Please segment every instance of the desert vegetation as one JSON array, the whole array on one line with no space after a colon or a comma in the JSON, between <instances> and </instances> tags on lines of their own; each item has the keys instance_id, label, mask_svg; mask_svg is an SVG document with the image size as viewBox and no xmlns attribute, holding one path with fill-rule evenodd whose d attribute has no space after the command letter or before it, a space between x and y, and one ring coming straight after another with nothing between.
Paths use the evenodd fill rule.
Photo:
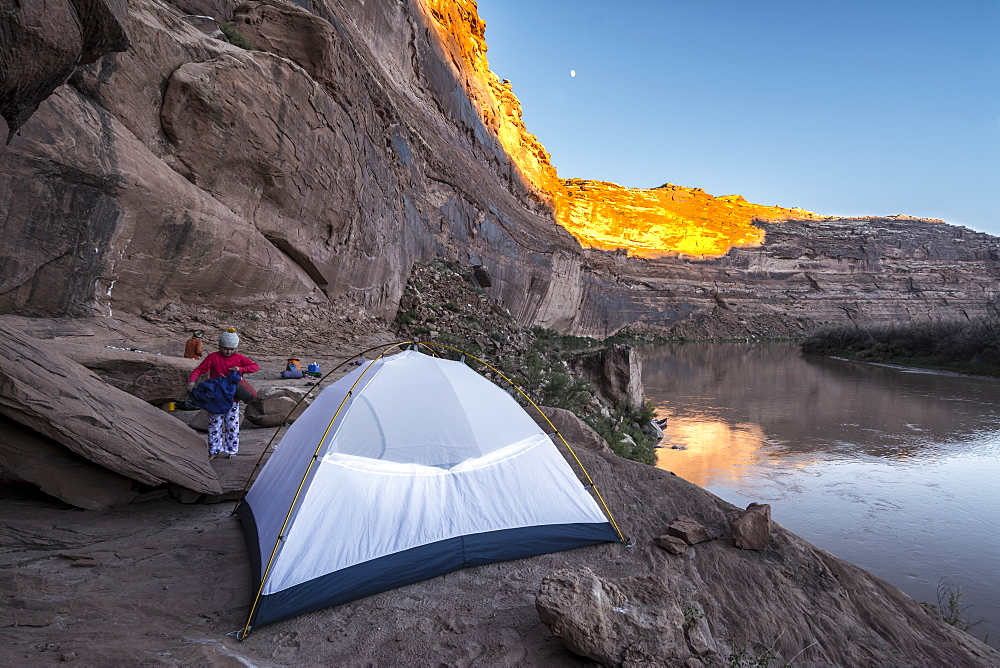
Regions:
<instances>
[{"instance_id":1,"label":"desert vegetation","mask_svg":"<svg viewBox=\"0 0 1000 668\"><path fill-rule=\"evenodd\" d=\"M524 328L478 286L471 268L441 259L429 263L415 265L403 297L396 326L401 335L450 347L456 350L439 350L440 354L458 359L465 352L465 362L505 389L512 382L539 405L566 409L574 413L601 435L616 454L642 463L655 464L655 439L648 430L654 412L651 406L605 406L598 400L593 383L570 373L566 361L573 353L603 347L606 343L590 338L561 335L547 328ZM485 361L497 371L478 364L472 357ZM519 393L512 391L512 395L522 403L527 403Z\"/></svg>"},{"instance_id":2,"label":"desert vegetation","mask_svg":"<svg viewBox=\"0 0 1000 668\"><path fill-rule=\"evenodd\" d=\"M246 50L253 51L257 49L232 23L220 23L219 27L230 43Z\"/></svg>"},{"instance_id":3,"label":"desert vegetation","mask_svg":"<svg viewBox=\"0 0 1000 668\"><path fill-rule=\"evenodd\" d=\"M965 321L932 321L886 326L837 326L818 331L802 342L803 353L820 355L837 356L860 361L893 364L980 375L1000 377L1000 318Z\"/></svg>"},{"instance_id":4,"label":"desert vegetation","mask_svg":"<svg viewBox=\"0 0 1000 668\"><path fill-rule=\"evenodd\" d=\"M984 620L980 620L973 622L969 620L968 611L972 606L962 603L962 589L961 585L950 586L943 578L939 583L936 590L937 598L937 604L922 602L920 603L928 613L961 630L968 632ZM988 643L988 635L983 641Z\"/></svg>"}]
</instances>

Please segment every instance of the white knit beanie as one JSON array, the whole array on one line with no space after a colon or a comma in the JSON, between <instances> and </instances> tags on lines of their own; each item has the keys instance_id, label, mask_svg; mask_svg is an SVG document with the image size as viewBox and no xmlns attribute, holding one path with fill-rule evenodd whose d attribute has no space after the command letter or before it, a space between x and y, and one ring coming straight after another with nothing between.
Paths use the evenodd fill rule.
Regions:
<instances>
[{"instance_id":1,"label":"white knit beanie","mask_svg":"<svg viewBox=\"0 0 1000 668\"><path fill-rule=\"evenodd\" d=\"M220 337L220 347L229 348L237 348L239 344L239 338L234 328L229 328L227 331L222 333Z\"/></svg>"}]
</instances>

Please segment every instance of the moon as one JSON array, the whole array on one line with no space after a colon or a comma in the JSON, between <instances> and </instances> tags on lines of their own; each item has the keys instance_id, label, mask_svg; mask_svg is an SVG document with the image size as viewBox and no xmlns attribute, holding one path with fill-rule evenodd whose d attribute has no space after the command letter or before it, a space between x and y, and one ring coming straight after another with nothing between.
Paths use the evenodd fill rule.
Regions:
<instances>
[{"instance_id":1,"label":"moon","mask_svg":"<svg viewBox=\"0 0 1000 668\"><path fill-rule=\"evenodd\" d=\"M576 76L576 72L575 69L571 69L570 72L570 74L571 78Z\"/></svg>"}]
</instances>

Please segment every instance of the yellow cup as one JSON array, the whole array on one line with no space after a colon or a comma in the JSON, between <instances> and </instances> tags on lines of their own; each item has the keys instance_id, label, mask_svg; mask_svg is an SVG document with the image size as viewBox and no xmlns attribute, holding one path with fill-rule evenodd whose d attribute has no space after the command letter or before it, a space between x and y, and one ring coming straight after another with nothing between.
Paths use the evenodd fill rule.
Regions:
<instances>
[{"instance_id":1,"label":"yellow cup","mask_svg":"<svg viewBox=\"0 0 1000 668\"><path fill-rule=\"evenodd\" d=\"M166 405L166 410L169 411L174 411L175 409L175 402L168 402Z\"/></svg>"}]
</instances>

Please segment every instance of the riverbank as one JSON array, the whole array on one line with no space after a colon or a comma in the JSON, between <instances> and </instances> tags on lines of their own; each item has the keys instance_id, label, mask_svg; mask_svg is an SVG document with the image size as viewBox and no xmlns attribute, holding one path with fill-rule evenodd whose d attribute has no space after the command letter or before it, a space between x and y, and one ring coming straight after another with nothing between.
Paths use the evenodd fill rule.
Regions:
<instances>
[{"instance_id":1,"label":"riverbank","mask_svg":"<svg viewBox=\"0 0 1000 668\"><path fill-rule=\"evenodd\" d=\"M932 321L885 326L827 328L811 335L802 342L802 350L806 353L902 367L912 367L990 377L1000 377L1000 319L955 322Z\"/></svg>"},{"instance_id":2,"label":"riverbank","mask_svg":"<svg viewBox=\"0 0 1000 668\"><path fill-rule=\"evenodd\" d=\"M651 665L726 665L732 655L814 665L1000 666L1000 653L926 613L918 603L886 582L819 549L773 523L766 552L736 549L727 529L740 510L677 476L609 454L585 450L577 451L622 527L636 541L632 548L610 543L537 557L474 567L256 629L244 643L227 634L243 626L252 596L251 578L238 519L230 516L231 503L184 505L165 499L103 511L79 512L22 487L0 487L0 579L4 584L0 662L6 665L204 665L209 666L378 665L590 666L642 662ZM543 583L575 581L588 585L566 593L562 628L578 627L591 658L571 653L539 615L535 602ZM690 516L706 527L711 539L674 556L655 542L677 516Z\"/></svg>"},{"instance_id":3,"label":"riverbank","mask_svg":"<svg viewBox=\"0 0 1000 668\"><path fill-rule=\"evenodd\" d=\"M668 421L659 465L739 506L756 501L771 504L773 518L811 542L886 579L920 601L938 606L937 589L942 580L955 590L961 587L965 620L980 623L970 631L996 645L1000 636L1000 585L995 578L997 542L1000 531L1000 496L993 481L1000 475L1000 409L996 401L1000 380L949 373L906 370L801 354L796 344L689 343L642 347L644 382L647 398Z\"/></svg>"},{"instance_id":4,"label":"riverbank","mask_svg":"<svg viewBox=\"0 0 1000 668\"><path fill-rule=\"evenodd\" d=\"M927 666L1000 666L1000 654L928 613L920 604L887 582L810 544L775 522L768 524L766 550L737 548L732 524L744 511L674 474L584 446L575 451L633 546L614 543L470 568L258 629L242 644L226 634L243 626L253 592L246 550L230 504L182 504L161 494L139 503L83 513L16 483L0 486L0 579L5 583L2 623L8 642L0 647L0 662L16 666L52 663L245 666L369 664L383 666L426 664L519 666L647 663L669 665L721 665L735 656L833 666L865 664ZM665 549L663 537L678 518L692 518L704 531L679 553ZM149 330L129 347L162 350L167 342ZM229 467L243 464L239 458L210 461L220 481L231 477ZM334 362L301 344L304 358L331 369ZM276 372L282 355L258 355ZM275 350L259 328L258 350ZM553 590L558 590L559 617L552 618ZM540 615L541 592L546 592L546 616Z\"/></svg>"},{"instance_id":5,"label":"riverbank","mask_svg":"<svg viewBox=\"0 0 1000 668\"><path fill-rule=\"evenodd\" d=\"M917 363L901 363L877 362L847 357L843 357L835 356L827 356L829 359L846 362L851 362L912 373L922 373L936 375L970 378L993 379L1000 378L998 375L987 375L979 373L965 373L945 366L940 368L927 365L921 365Z\"/></svg>"}]
</instances>

